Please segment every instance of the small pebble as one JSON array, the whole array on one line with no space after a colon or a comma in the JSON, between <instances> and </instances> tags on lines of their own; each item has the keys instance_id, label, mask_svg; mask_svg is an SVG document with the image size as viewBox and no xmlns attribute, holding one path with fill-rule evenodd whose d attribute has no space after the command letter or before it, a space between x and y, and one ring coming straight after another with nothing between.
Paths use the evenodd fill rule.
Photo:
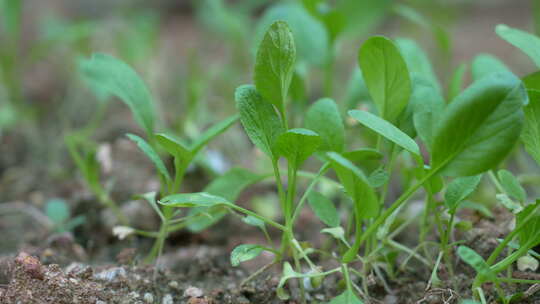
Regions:
<instances>
[{"instance_id":1,"label":"small pebble","mask_svg":"<svg viewBox=\"0 0 540 304\"><path fill-rule=\"evenodd\" d=\"M185 296L198 298L203 296L203 291L200 289L196 287L190 286L192 287L189 287L185 290L184 295Z\"/></svg>"},{"instance_id":2,"label":"small pebble","mask_svg":"<svg viewBox=\"0 0 540 304\"><path fill-rule=\"evenodd\" d=\"M154 297L152 293L145 293L143 297L144 301L149 304L153 303L154 301Z\"/></svg>"},{"instance_id":3,"label":"small pebble","mask_svg":"<svg viewBox=\"0 0 540 304\"><path fill-rule=\"evenodd\" d=\"M99 300L98 300L94 303L97 304L108 304L106 302Z\"/></svg>"},{"instance_id":4,"label":"small pebble","mask_svg":"<svg viewBox=\"0 0 540 304\"><path fill-rule=\"evenodd\" d=\"M171 294L167 294L163 297L162 302L162 304L173 304L173 298Z\"/></svg>"},{"instance_id":5,"label":"small pebble","mask_svg":"<svg viewBox=\"0 0 540 304\"><path fill-rule=\"evenodd\" d=\"M128 275L127 274L125 269L121 267L114 267L96 274L94 276L95 279L111 282L117 279L118 278L124 278Z\"/></svg>"},{"instance_id":6,"label":"small pebble","mask_svg":"<svg viewBox=\"0 0 540 304\"><path fill-rule=\"evenodd\" d=\"M177 281L170 281L168 285L170 288L174 289L178 289L179 285Z\"/></svg>"}]
</instances>

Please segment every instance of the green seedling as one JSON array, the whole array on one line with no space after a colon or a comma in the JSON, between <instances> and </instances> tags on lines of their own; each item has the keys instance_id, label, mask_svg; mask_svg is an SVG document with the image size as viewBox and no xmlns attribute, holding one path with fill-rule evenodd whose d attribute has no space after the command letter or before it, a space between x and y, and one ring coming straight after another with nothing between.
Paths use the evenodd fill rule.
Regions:
<instances>
[{"instance_id":1,"label":"green seedling","mask_svg":"<svg viewBox=\"0 0 540 304\"><path fill-rule=\"evenodd\" d=\"M56 198L57 199L51 199L46 202L45 209L45 213L50 220L53 224L53 230L58 233L61 233L71 231L85 222L85 216L79 216L71 218L70 210L68 204L64 200Z\"/></svg>"},{"instance_id":2,"label":"green seedling","mask_svg":"<svg viewBox=\"0 0 540 304\"><path fill-rule=\"evenodd\" d=\"M149 263L161 254L167 236L171 233L187 227L195 231L203 229L211 225L223 216L222 210L203 208L192 209L188 215L181 217L179 212L167 206L160 207L157 203L157 198L179 192L186 172L201 150L213 139L225 131L238 120L238 116L232 116L214 125L191 141L184 140L170 133L160 133L155 131L158 120L155 109L154 100L145 84L133 69L121 61L109 55L95 54L90 58L79 62L82 77L98 98L105 99L110 96L116 96L129 107L136 121L145 133L146 138L133 134L126 134L148 158L155 168L161 184L159 193L148 193L137 196L149 203L161 220L161 226L158 232L144 231L131 228L116 231L130 231L143 236L156 238L155 244L146 259ZM100 181L100 171L95 155L95 147L86 148L88 136L84 131L67 137L66 143L87 184L101 202L115 213L120 224L124 226L131 224L118 206L110 197ZM211 193L227 196L234 201L243 188L261 179L261 177L241 169L234 169L214 181L206 190ZM162 158L164 154L173 159L173 173L166 166Z\"/></svg>"}]
</instances>

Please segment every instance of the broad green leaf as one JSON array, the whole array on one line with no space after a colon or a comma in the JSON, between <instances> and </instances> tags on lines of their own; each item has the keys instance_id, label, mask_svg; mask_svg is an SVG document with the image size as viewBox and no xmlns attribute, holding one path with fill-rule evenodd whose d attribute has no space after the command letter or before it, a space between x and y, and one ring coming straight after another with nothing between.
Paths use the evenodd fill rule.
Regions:
<instances>
[{"instance_id":1,"label":"broad green leaf","mask_svg":"<svg viewBox=\"0 0 540 304\"><path fill-rule=\"evenodd\" d=\"M413 78L420 75L429 82L439 95L441 90L439 82L434 72L431 64L428 57L424 51L416 44L416 42L410 39L399 38L395 40L395 44L396 43L407 65L409 70L413 76ZM414 86L414 80L412 85Z\"/></svg>"},{"instance_id":2,"label":"broad green leaf","mask_svg":"<svg viewBox=\"0 0 540 304\"><path fill-rule=\"evenodd\" d=\"M285 21L291 29L297 50L298 62L302 61L311 65L322 66L327 62L329 43L328 34L323 24L318 20L307 12L301 4L291 2L287 3L281 2L267 9L257 25L255 32L255 42L258 44L263 39L263 35L270 25L276 21L281 20Z\"/></svg>"},{"instance_id":3,"label":"broad green leaf","mask_svg":"<svg viewBox=\"0 0 540 304\"><path fill-rule=\"evenodd\" d=\"M412 153L420 156L420 151L418 146L415 141L392 124L389 122L377 116L366 111L356 110L352 110L348 112L350 116L357 120L363 125L376 132L392 142Z\"/></svg>"},{"instance_id":4,"label":"broad green leaf","mask_svg":"<svg viewBox=\"0 0 540 304\"><path fill-rule=\"evenodd\" d=\"M151 146L142 138L136 135L132 134L125 135L131 140L136 143L141 150L152 162L160 174L164 176L167 180L171 180L169 173L160 157L159 156L152 146Z\"/></svg>"},{"instance_id":5,"label":"broad green leaf","mask_svg":"<svg viewBox=\"0 0 540 304\"><path fill-rule=\"evenodd\" d=\"M337 106L333 100L328 98L323 98L314 103L309 109L306 114L305 123L306 128L315 131L321 137L322 141L320 148L323 151L334 151L339 152L343 151L344 145L344 138L345 134L343 122Z\"/></svg>"},{"instance_id":6,"label":"broad green leaf","mask_svg":"<svg viewBox=\"0 0 540 304\"><path fill-rule=\"evenodd\" d=\"M502 169L498 171L498 175L501 185L507 194L517 200L521 202L525 202L527 198L526 192L517 179L510 171Z\"/></svg>"},{"instance_id":7,"label":"broad green leaf","mask_svg":"<svg viewBox=\"0 0 540 304\"><path fill-rule=\"evenodd\" d=\"M520 134L523 124L523 115L522 106L526 103L527 97L520 80L511 74L502 73L487 76L474 83L448 105L440 119L440 123L434 134L431 167L451 176L467 176L479 174L494 167L509 153Z\"/></svg>"},{"instance_id":8,"label":"broad green leaf","mask_svg":"<svg viewBox=\"0 0 540 304\"><path fill-rule=\"evenodd\" d=\"M524 31L513 28L503 24L497 25L495 30L498 35L509 43L513 45L518 48L526 54L533 60L537 67L540 67L540 38L534 35Z\"/></svg>"},{"instance_id":9,"label":"broad green leaf","mask_svg":"<svg viewBox=\"0 0 540 304\"><path fill-rule=\"evenodd\" d=\"M240 168L233 168L224 174L216 178L209 184L205 187L203 191L212 195L219 196L231 202L236 201L243 190L261 180L263 176L255 174L247 170ZM190 231L195 232L201 231L216 223L227 214L227 211L222 209L213 209L206 207L196 207L189 210L189 215L194 215L198 213L205 213L211 215L210 217L206 216L198 217L187 221L187 226Z\"/></svg>"},{"instance_id":10,"label":"broad green leaf","mask_svg":"<svg viewBox=\"0 0 540 304\"><path fill-rule=\"evenodd\" d=\"M145 84L136 72L129 66L123 62L109 55L101 54L95 54L89 59L79 61L79 70L85 80L97 96L102 96L113 95L121 99L131 110L137 123L144 129L149 137L153 136L153 132L155 119L155 114L152 96Z\"/></svg>"},{"instance_id":11,"label":"broad green leaf","mask_svg":"<svg viewBox=\"0 0 540 304\"><path fill-rule=\"evenodd\" d=\"M326 153L332 162L332 165L337 175L347 194L353 201L356 215L359 219L370 218L376 216L379 210L379 204L374 190L370 185L364 173L348 159L337 153L333 152Z\"/></svg>"},{"instance_id":12,"label":"broad green leaf","mask_svg":"<svg viewBox=\"0 0 540 304\"><path fill-rule=\"evenodd\" d=\"M437 125L445 107L445 103L443 98L437 90L427 81L422 78L415 77L413 81L414 86L413 93L411 97L411 103L413 106L413 124L419 136L426 145L430 151L433 143L433 131Z\"/></svg>"},{"instance_id":13,"label":"broad green leaf","mask_svg":"<svg viewBox=\"0 0 540 304\"><path fill-rule=\"evenodd\" d=\"M527 89L529 100L529 104L524 107L525 119L525 124L524 129L521 135L521 140L523 143L527 152L531 155L536 162L540 165L540 71L524 77L523 81Z\"/></svg>"},{"instance_id":14,"label":"broad green leaf","mask_svg":"<svg viewBox=\"0 0 540 304\"><path fill-rule=\"evenodd\" d=\"M371 186L375 188L380 187L386 184L390 178L389 173L385 170L381 168L379 168L370 173L370 174L368 178L368 181Z\"/></svg>"},{"instance_id":15,"label":"broad green leaf","mask_svg":"<svg viewBox=\"0 0 540 304\"><path fill-rule=\"evenodd\" d=\"M299 128L291 129L281 134L277 139L275 145L275 149L278 154L283 156L296 168L300 167L317 149L321 143L321 139L319 135L311 130Z\"/></svg>"},{"instance_id":16,"label":"broad green leaf","mask_svg":"<svg viewBox=\"0 0 540 304\"><path fill-rule=\"evenodd\" d=\"M369 38L362 46L359 52L359 64L367 87L381 117L391 122L395 122L406 107L412 92L411 82L407 66L397 46L390 39L380 36Z\"/></svg>"},{"instance_id":17,"label":"broad green leaf","mask_svg":"<svg viewBox=\"0 0 540 304\"><path fill-rule=\"evenodd\" d=\"M526 246L530 248L537 246L540 242L540 233L538 233L540 230L540 213L538 212L538 208L540 205L540 200L537 200L535 204L531 204L524 208L521 212L516 215L516 227L520 226L525 220L528 216L532 216L525 225L518 233L519 238L519 242L522 246Z\"/></svg>"},{"instance_id":18,"label":"broad green leaf","mask_svg":"<svg viewBox=\"0 0 540 304\"><path fill-rule=\"evenodd\" d=\"M486 262L481 256L472 249L468 247L464 246L459 246L457 252L459 257L465 262L475 269L477 273L493 281L497 280L495 276Z\"/></svg>"},{"instance_id":19,"label":"broad green leaf","mask_svg":"<svg viewBox=\"0 0 540 304\"><path fill-rule=\"evenodd\" d=\"M181 141L175 137L169 134L162 133L158 133L155 138L158 144L170 154L176 158L182 159L184 161L189 161L193 156L189 148Z\"/></svg>"},{"instance_id":20,"label":"broad green leaf","mask_svg":"<svg viewBox=\"0 0 540 304\"><path fill-rule=\"evenodd\" d=\"M455 97L459 95L462 90L464 81L465 75L467 71L467 64L463 63L462 62L455 70L452 75L448 89L448 101L451 102Z\"/></svg>"},{"instance_id":21,"label":"broad green leaf","mask_svg":"<svg viewBox=\"0 0 540 304\"><path fill-rule=\"evenodd\" d=\"M282 115L285 113L285 103L294 71L294 67L296 58L296 50L293 35L287 24L283 21L276 21L270 27L266 33L258 49L255 63L254 78L254 82L258 92L268 101L274 105Z\"/></svg>"},{"instance_id":22,"label":"broad green leaf","mask_svg":"<svg viewBox=\"0 0 540 304\"><path fill-rule=\"evenodd\" d=\"M70 216L70 212L69 207L66 202L62 199L57 198L48 200L45 206L45 213L50 220L56 225L62 225L68 220Z\"/></svg>"},{"instance_id":23,"label":"broad green leaf","mask_svg":"<svg viewBox=\"0 0 540 304\"><path fill-rule=\"evenodd\" d=\"M260 255L265 249L259 245L251 244L243 244L234 248L230 256L231 265L234 267L239 266L243 262L253 259Z\"/></svg>"},{"instance_id":24,"label":"broad green leaf","mask_svg":"<svg viewBox=\"0 0 540 304\"><path fill-rule=\"evenodd\" d=\"M482 175L477 175L475 176L463 177L459 177L453 180L448 186L446 190L444 198L445 200L444 202L446 206L452 214L458 208L460 203L468 197L477 187L481 180Z\"/></svg>"},{"instance_id":25,"label":"broad green leaf","mask_svg":"<svg viewBox=\"0 0 540 304\"><path fill-rule=\"evenodd\" d=\"M340 223L339 214L332 201L320 193L313 191L308 195L308 202L311 208L317 217L325 224L330 227L334 227L339 226Z\"/></svg>"},{"instance_id":26,"label":"broad green leaf","mask_svg":"<svg viewBox=\"0 0 540 304\"><path fill-rule=\"evenodd\" d=\"M214 125L197 137L191 146L191 150L194 155L199 151L205 146L213 139L217 136L221 134L234 124L239 119L239 115L234 115Z\"/></svg>"},{"instance_id":27,"label":"broad green leaf","mask_svg":"<svg viewBox=\"0 0 540 304\"><path fill-rule=\"evenodd\" d=\"M371 172L381 167L382 161L384 157L380 152L375 149L367 148L358 149L341 154L347 159L354 163L367 172Z\"/></svg>"},{"instance_id":28,"label":"broad green leaf","mask_svg":"<svg viewBox=\"0 0 540 304\"><path fill-rule=\"evenodd\" d=\"M363 303L350 289L346 289L343 293L336 297L331 300L328 304L363 304Z\"/></svg>"},{"instance_id":29,"label":"broad green leaf","mask_svg":"<svg viewBox=\"0 0 540 304\"><path fill-rule=\"evenodd\" d=\"M271 104L265 101L262 97L252 85L244 85L236 89L235 96L236 104L239 111L242 124L248 136L255 145L272 159L278 159L272 148L276 139L283 131L283 127L280 119L278 115Z\"/></svg>"},{"instance_id":30,"label":"broad green leaf","mask_svg":"<svg viewBox=\"0 0 540 304\"><path fill-rule=\"evenodd\" d=\"M158 201L160 204L171 207L204 207L225 206L229 206L233 204L222 197L203 192L197 193L189 193L173 194L165 197Z\"/></svg>"},{"instance_id":31,"label":"broad green leaf","mask_svg":"<svg viewBox=\"0 0 540 304\"><path fill-rule=\"evenodd\" d=\"M501 61L493 55L487 54L478 54L473 60L471 69L472 71L472 76L475 81L480 79L491 74L499 72L506 72L511 73L510 69Z\"/></svg>"}]
</instances>

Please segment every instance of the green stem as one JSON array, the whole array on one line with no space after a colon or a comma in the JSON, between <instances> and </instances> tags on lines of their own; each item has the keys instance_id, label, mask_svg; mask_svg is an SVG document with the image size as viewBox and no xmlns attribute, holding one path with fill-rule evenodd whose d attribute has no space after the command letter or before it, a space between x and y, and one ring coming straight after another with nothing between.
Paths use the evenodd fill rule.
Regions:
<instances>
[{"instance_id":1,"label":"green stem","mask_svg":"<svg viewBox=\"0 0 540 304\"><path fill-rule=\"evenodd\" d=\"M437 170L431 170L416 184L411 187L404 193L386 210L372 223L355 243L351 249L351 250L355 249L357 253L361 245L365 242L367 238L374 234L377 230L395 210L405 203L406 203L409 198L427 181L435 174L439 171ZM349 256L349 258L354 258L354 256ZM344 262L347 262L347 260L353 261L348 259Z\"/></svg>"},{"instance_id":2,"label":"green stem","mask_svg":"<svg viewBox=\"0 0 540 304\"><path fill-rule=\"evenodd\" d=\"M528 223L535 215L535 212L531 212L519 225L517 225L515 229L507 235L504 239L487 259L486 262L488 265L492 265L496 260L500 254L512 240Z\"/></svg>"},{"instance_id":3,"label":"green stem","mask_svg":"<svg viewBox=\"0 0 540 304\"><path fill-rule=\"evenodd\" d=\"M247 215L254 217L261 220L270 225L280 230L285 231L287 230L287 227L267 218L247 209L241 207L237 205L227 205L227 206Z\"/></svg>"},{"instance_id":4,"label":"green stem","mask_svg":"<svg viewBox=\"0 0 540 304\"><path fill-rule=\"evenodd\" d=\"M316 176L314 177L304 193L301 198L297 206L296 207L291 220L293 226L296 221L306 200L316 184L317 184L322 177L330 167L330 162L326 162L320 169Z\"/></svg>"}]
</instances>

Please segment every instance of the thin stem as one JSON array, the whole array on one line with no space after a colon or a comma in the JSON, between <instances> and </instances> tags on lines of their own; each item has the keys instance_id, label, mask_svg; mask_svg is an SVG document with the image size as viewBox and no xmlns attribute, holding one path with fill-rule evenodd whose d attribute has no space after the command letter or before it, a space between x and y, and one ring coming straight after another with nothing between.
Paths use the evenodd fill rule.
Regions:
<instances>
[{"instance_id":1,"label":"thin stem","mask_svg":"<svg viewBox=\"0 0 540 304\"><path fill-rule=\"evenodd\" d=\"M393 240L386 240L387 244L397 249L407 253L411 256L415 258L422 263L428 267L430 267L431 266L429 262L413 250Z\"/></svg>"},{"instance_id":2,"label":"thin stem","mask_svg":"<svg viewBox=\"0 0 540 304\"><path fill-rule=\"evenodd\" d=\"M330 167L330 162L326 162L320 169L316 176L314 177L304 193L301 198L294 212L291 221L293 226L296 221L304 204L314 187L315 186Z\"/></svg>"},{"instance_id":3,"label":"thin stem","mask_svg":"<svg viewBox=\"0 0 540 304\"><path fill-rule=\"evenodd\" d=\"M427 181L439 170L432 170L426 175L416 184L412 186L404 193L386 210L369 226L363 234L359 241L360 245L370 236L376 232L377 230L395 210L405 203L406 203L409 198Z\"/></svg>"},{"instance_id":4,"label":"thin stem","mask_svg":"<svg viewBox=\"0 0 540 304\"><path fill-rule=\"evenodd\" d=\"M230 205L226 205L229 207L247 215L254 217L261 220L270 225L280 230L285 231L288 229L284 226L272 220L267 218L247 209L241 207L237 205L232 204Z\"/></svg>"},{"instance_id":5,"label":"thin stem","mask_svg":"<svg viewBox=\"0 0 540 304\"><path fill-rule=\"evenodd\" d=\"M512 232L510 232L487 259L486 262L488 265L492 265L496 260L500 254L512 240L528 223L535 215L535 212L530 212L530 214L518 225L516 227Z\"/></svg>"}]
</instances>

